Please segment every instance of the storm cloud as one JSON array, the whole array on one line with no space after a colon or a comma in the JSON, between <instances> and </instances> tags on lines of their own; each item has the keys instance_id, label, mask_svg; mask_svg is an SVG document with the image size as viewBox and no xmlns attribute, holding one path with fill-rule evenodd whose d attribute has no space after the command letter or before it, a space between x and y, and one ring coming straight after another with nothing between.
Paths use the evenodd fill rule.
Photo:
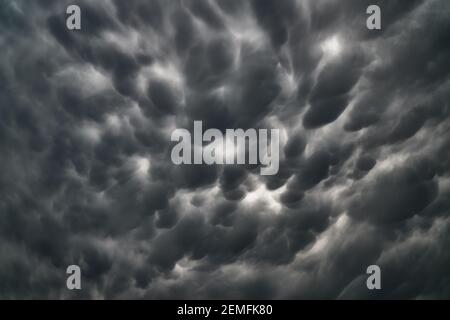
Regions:
<instances>
[{"instance_id":1,"label":"storm cloud","mask_svg":"<svg viewBox=\"0 0 450 320\"><path fill-rule=\"evenodd\" d=\"M450 6L448 0L260 0L256 1L221 0L103 0L99 1L7 0L0 2L0 256L0 299L42 298L47 299L267 299L450 298ZM202 121L205 129L280 129L280 170L275 176L261 176L257 165L174 165L170 159L172 130L183 127L192 132L194 121ZM74 263L82 269L82 290L69 291L66 287L66 268ZM366 268L374 263L382 269L382 290L368 291ZM366 29L366 7L379 4L382 14L382 30ZM66 29L67 5L76 4L81 8L82 30Z\"/></svg>"}]
</instances>

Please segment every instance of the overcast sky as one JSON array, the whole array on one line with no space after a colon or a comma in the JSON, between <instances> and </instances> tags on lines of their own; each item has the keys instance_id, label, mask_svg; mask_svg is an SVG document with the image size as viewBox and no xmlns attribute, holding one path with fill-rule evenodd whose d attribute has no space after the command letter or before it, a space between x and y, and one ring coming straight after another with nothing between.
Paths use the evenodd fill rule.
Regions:
<instances>
[{"instance_id":1,"label":"overcast sky","mask_svg":"<svg viewBox=\"0 0 450 320\"><path fill-rule=\"evenodd\" d=\"M446 0L299 0L123 1L2 0L0 10L0 298L105 299L158 298L253 298L276 299L319 298L450 298L450 2ZM257 166L233 165L174 165L171 160L171 132L176 128L192 129L194 120L203 120L203 128L276 128L280 130L280 171L274 176L260 176ZM66 27L66 6L75 3L81 7L82 31L69 31ZM69 291L66 287L66 268L74 263L82 269L82 291ZM366 286L366 268L374 263L381 267L382 291L369 291ZM378 3L382 13L382 30L366 29L366 7Z\"/></svg>"}]
</instances>

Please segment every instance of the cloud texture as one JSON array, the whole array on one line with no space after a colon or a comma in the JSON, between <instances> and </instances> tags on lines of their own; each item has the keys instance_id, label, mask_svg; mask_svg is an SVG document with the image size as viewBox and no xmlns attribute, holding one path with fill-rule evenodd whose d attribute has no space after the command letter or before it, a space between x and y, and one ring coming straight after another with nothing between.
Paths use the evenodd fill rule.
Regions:
<instances>
[{"instance_id":1,"label":"cloud texture","mask_svg":"<svg viewBox=\"0 0 450 320\"><path fill-rule=\"evenodd\" d=\"M6 0L0 3L0 244L0 298L98 299L239 298L291 299L296 298L450 298L450 6L447 0L313 0L203 0L163 0L40 1ZM258 166L230 165L172 165L170 134L176 128L193 129L193 120L201 120L206 128L277 128L281 130L280 172L274 176L260 176ZM66 290L66 266L77 263L82 269L82 291ZM66 30L66 6L78 3L82 12L82 31ZM366 267L377 263L382 269L382 291L366 290ZM366 29L366 7L377 3L382 9L382 31Z\"/></svg>"}]
</instances>

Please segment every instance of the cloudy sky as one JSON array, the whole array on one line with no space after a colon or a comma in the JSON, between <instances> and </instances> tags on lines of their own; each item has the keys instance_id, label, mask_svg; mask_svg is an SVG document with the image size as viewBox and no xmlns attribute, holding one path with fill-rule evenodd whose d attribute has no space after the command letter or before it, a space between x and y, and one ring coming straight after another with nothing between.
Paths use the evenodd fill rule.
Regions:
<instances>
[{"instance_id":1,"label":"cloudy sky","mask_svg":"<svg viewBox=\"0 0 450 320\"><path fill-rule=\"evenodd\" d=\"M97 1L27 0L1 0L0 13L0 298L101 299L234 298L290 299L407 298L450 298L450 2L446 0L169 0L101 0ZM281 131L280 170L275 176L260 176L257 166L233 165L173 165L170 136L175 127L192 129L194 120L202 120L204 128L276 128ZM77 3L82 11L82 31L66 30L66 6ZM66 268L74 263L82 269L82 291L69 291L66 287ZM382 13L382 30L366 29L366 7L378 3ZM368 291L366 268L374 263L381 267L382 291Z\"/></svg>"}]
</instances>

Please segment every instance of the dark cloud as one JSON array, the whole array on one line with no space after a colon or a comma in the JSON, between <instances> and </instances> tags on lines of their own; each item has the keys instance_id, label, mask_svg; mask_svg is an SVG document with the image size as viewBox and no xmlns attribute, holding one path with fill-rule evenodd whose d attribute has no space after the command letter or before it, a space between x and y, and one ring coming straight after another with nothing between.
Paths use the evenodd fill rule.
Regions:
<instances>
[{"instance_id":1,"label":"dark cloud","mask_svg":"<svg viewBox=\"0 0 450 320\"><path fill-rule=\"evenodd\" d=\"M355 190L355 195L354 200L350 203L349 214L357 219L361 218L378 223L396 223L420 213L434 200L438 192L438 186L435 180L435 170L432 163L421 161L417 163L407 164L399 170L391 171L387 171L377 176L371 184L367 184L359 191Z\"/></svg>"},{"instance_id":2,"label":"dark cloud","mask_svg":"<svg viewBox=\"0 0 450 320\"><path fill-rule=\"evenodd\" d=\"M47 299L211 298L215 299L338 298L449 298L449 275L450 142L449 125L450 18L448 1L347 0L175 1L94 1L3 1L0 5L0 163L0 299ZM203 120L203 129L280 128L280 170L275 176L259 176L259 165L174 165L170 159L172 131L178 127L193 133L193 121ZM77 263L82 269L82 291L66 290L66 266ZM82 31L66 29L66 6L77 3L82 10ZM366 268L375 263L382 269L382 291L366 290ZM374 3L382 7L382 30L366 29L366 8Z\"/></svg>"}]
</instances>

